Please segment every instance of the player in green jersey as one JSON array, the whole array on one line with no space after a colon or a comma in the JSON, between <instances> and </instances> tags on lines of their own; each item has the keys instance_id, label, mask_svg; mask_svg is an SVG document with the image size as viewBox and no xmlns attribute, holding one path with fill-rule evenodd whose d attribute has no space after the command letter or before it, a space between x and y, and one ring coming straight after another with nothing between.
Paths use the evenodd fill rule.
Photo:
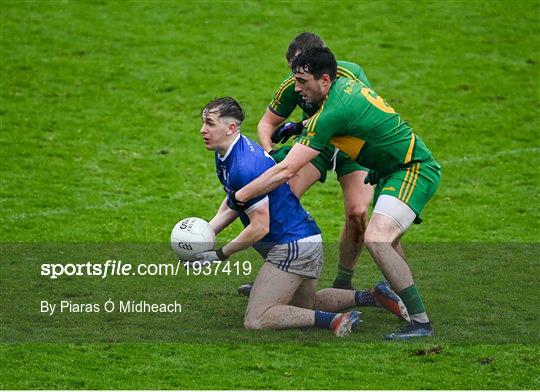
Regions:
<instances>
[{"instance_id":1,"label":"player in green jersey","mask_svg":"<svg viewBox=\"0 0 540 392\"><path fill-rule=\"evenodd\" d=\"M326 48L314 48L303 52L293 60L292 67L295 78L295 88L307 102L320 103L322 107L309 120L298 143L294 145L286 159L231 196L239 208L248 200L260 194L268 192L292 177L330 143L339 148L359 163L371 169L367 180L377 184L378 190L373 213L364 235L365 245L381 270L403 301L411 318L411 323L399 331L386 335L387 339L406 339L433 335L433 330L411 272L402 254L394 246L411 224L421 222L420 216L426 204L438 187L441 169L428 148L387 102L362 82L337 78L337 63L331 51Z\"/></svg>"},{"instance_id":2,"label":"player in green jersey","mask_svg":"<svg viewBox=\"0 0 540 392\"><path fill-rule=\"evenodd\" d=\"M345 215L345 223L340 236L338 271L332 286L336 288L352 289L352 278L361 250L363 236L367 223L368 210L373 196L373 188L368 184L364 184L364 180L367 174L367 169L361 166L341 151L337 151L334 146L328 145L311 162L301 169L299 173L288 182L297 197L301 197L306 190L318 181L325 183L328 171L335 169L339 181L343 192ZM279 162L284 159L291 147L285 146L274 152L274 145L271 139L273 132L285 122L297 107L301 108L304 120L314 115L321 108L318 103L306 102L299 93L295 91L295 80L292 71L282 82L257 127L260 145ZM303 51L315 47L321 48L325 46L323 40L314 33L305 32L297 36L289 45L286 55L289 68L294 57ZM337 76L354 80L361 80L365 85L370 86L367 76L360 66L352 62L338 61ZM299 134L303 128L302 124L298 123Z\"/></svg>"}]
</instances>

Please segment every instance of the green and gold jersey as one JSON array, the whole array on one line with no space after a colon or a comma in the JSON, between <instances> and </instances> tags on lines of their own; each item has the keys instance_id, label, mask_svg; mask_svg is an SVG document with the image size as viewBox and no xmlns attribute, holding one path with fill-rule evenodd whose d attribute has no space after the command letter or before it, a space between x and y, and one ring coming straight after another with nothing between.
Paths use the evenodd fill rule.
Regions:
<instances>
[{"instance_id":1,"label":"green and gold jersey","mask_svg":"<svg viewBox=\"0 0 540 392\"><path fill-rule=\"evenodd\" d=\"M425 162L433 159L432 153L418 136L414 134L412 129L386 101L363 83L351 79L339 78L334 81L318 112L311 117L297 142L318 150L323 150L328 144L332 144L355 160L361 165L377 171L379 175L384 176L412 162Z\"/></svg>"},{"instance_id":2,"label":"green and gold jersey","mask_svg":"<svg viewBox=\"0 0 540 392\"><path fill-rule=\"evenodd\" d=\"M273 99L268 108L275 114L281 117L288 118L297 106L301 108L307 117L310 117L319 110L320 105L309 104L305 102L300 94L295 91L295 79L291 72L285 80L281 84L275 94ZM338 61L338 67L337 76L360 81L368 87L371 87L366 75L362 68L357 64L345 61Z\"/></svg>"}]
</instances>

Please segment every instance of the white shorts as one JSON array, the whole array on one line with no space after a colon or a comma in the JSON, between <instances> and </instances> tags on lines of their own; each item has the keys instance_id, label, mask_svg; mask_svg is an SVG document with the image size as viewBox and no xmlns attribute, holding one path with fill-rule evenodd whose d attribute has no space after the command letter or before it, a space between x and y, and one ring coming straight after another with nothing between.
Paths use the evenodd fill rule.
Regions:
<instances>
[{"instance_id":1,"label":"white shorts","mask_svg":"<svg viewBox=\"0 0 540 392\"><path fill-rule=\"evenodd\" d=\"M276 245L271 248L266 257L266 261L272 264L285 272L289 272L308 277L317 279L321 273L323 262L323 253L322 236L320 234L283 244Z\"/></svg>"},{"instance_id":2,"label":"white shorts","mask_svg":"<svg viewBox=\"0 0 540 392\"><path fill-rule=\"evenodd\" d=\"M393 220L399 228L401 233L405 232L410 225L414 222L416 215L414 211L405 203L397 198L386 194L379 195L379 197L373 210L373 213L381 214Z\"/></svg>"}]
</instances>

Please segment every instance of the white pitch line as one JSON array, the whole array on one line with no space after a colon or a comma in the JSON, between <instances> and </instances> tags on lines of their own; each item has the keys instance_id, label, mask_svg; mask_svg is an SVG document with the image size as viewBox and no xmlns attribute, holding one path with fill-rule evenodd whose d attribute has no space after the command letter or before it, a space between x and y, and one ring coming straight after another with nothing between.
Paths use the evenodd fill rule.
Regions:
<instances>
[{"instance_id":1,"label":"white pitch line","mask_svg":"<svg viewBox=\"0 0 540 392\"><path fill-rule=\"evenodd\" d=\"M108 202L104 204L83 206L79 208L67 208L51 209L29 213L20 213L7 216L1 220L11 222L40 217L45 217L68 214L78 211L95 210L118 209L133 205L144 204L155 201L160 200L164 201L177 200L184 196L184 192L178 192L165 199L160 196L149 196L132 201L118 201ZM535 147L525 148L501 151L488 155L468 156L440 161L442 166L463 164L497 158L525 153L540 152L540 148Z\"/></svg>"}]
</instances>

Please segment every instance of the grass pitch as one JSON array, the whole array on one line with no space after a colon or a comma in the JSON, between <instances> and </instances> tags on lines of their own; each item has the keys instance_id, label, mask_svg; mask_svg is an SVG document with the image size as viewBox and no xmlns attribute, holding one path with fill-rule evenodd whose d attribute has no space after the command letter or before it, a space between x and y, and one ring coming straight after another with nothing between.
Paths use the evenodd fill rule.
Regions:
<instances>
[{"instance_id":1,"label":"grass pitch","mask_svg":"<svg viewBox=\"0 0 540 392\"><path fill-rule=\"evenodd\" d=\"M403 344L383 343L382 336L399 325L390 315L367 309L365 329L344 341L333 340L327 331L246 332L241 328L245 301L235 295L235 288L245 277L157 279L144 287L171 287L188 306L182 317L154 321L171 333L153 339L113 339L112 344L93 338L74 343L64 336L51 343L35 329L34 319L7 317L24 294L36 295L35 287L21 282L16 293L7 291L1 304L0 387L64 389L136 388L401 389L538 389L540 369L537 301L539 196L540 6L539 1L403 2L225 2L1 1L0 213L3 281L24 276L44 284L37 272L5 250L13 243L38 246L59 243L166 243L172 225L186 215L210 219L223 195L214 173L212 154L205 151L198 135L200 108L212 98L230 94L247 110L244 133L255 138L255 126L287 70L283 55L290 40L305 29L321 34L338 58L362 64L377 93L386 98L423 138L444 167L442 184L425 212L425 222L407 233L405 247L438 335L430 340ZM313 187L301 201L318 222L328 243L337 241L343 221L340 187L331 174L326 184ZM380 275L370 258L364 254L354 281L359 288L372 284ZM337 261L330 250L319 287L330 285ZM132 279L110 289L138 290L142 282ZM241 228L237 223L221 236L228 240Z\"/></svg>"}]
</instances>

